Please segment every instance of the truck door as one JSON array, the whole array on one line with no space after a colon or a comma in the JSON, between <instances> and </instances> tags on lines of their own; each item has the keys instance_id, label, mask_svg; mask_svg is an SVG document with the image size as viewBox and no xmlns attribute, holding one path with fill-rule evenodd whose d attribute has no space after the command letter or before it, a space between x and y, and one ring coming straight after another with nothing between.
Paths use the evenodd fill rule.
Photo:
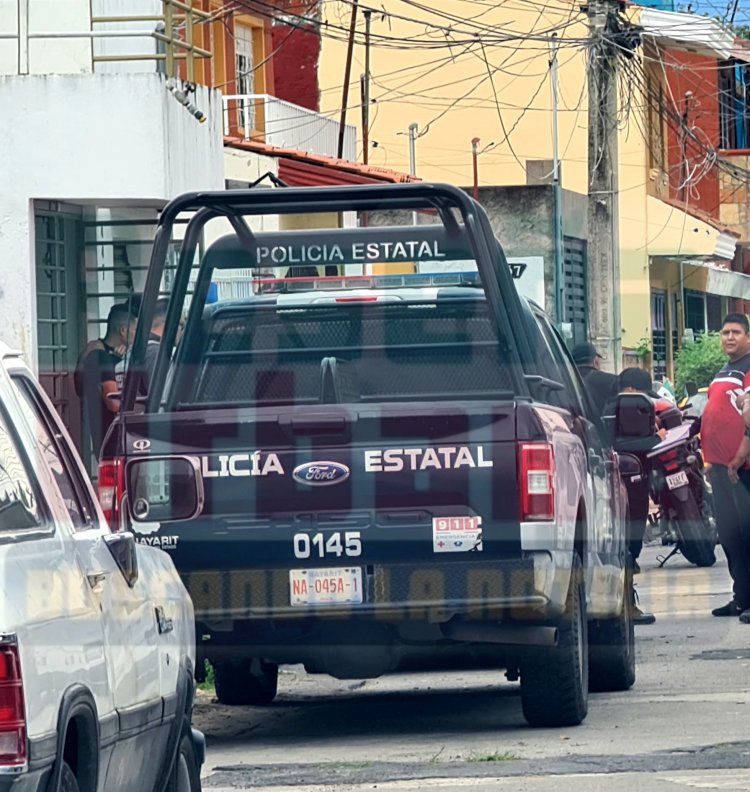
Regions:
<instances>
[{"instance_id":1,"label":"truck door","mask_svg":"<svg viewBox=\"0 0 750 792\"><path fill-rule=\"evenodd\" d=\"M121 727L127 726L128 716L135 722L144 717L143 710L152 707L156 718L161 719L161 706L156 614L144 580L140 578L133 587L129 586L104 540L109 531L100 520L90 489L84 479L80 465L74 456L52 407L32 379L24 375L13 376L28 422L32 427L54 477L72 524L76 563L85 577L85 586L96 604L103 631L104 651L115 708L120 713Z\"/></svg>"},{"instance_id":2,"label":"truck door","mask_svg":"<svg viewBox=\"0 0 750 792\"><path fill-rule=\"evenodd\" d=\"M538 321L555 362L561 380L565 386L567 406L575 417L575 428L586 448L589 479L594 508L590 514L595 515L591 534L594 538L594 550L605 563L617 563L619 534L614 530L619 511L616 507L617 500L614 487L618 480L614 470L615 463L613 451L603 441L599 428L585 409L585 398L576 372L562 341L546 317L538 316Z\"/></svg>"}]
</instances>

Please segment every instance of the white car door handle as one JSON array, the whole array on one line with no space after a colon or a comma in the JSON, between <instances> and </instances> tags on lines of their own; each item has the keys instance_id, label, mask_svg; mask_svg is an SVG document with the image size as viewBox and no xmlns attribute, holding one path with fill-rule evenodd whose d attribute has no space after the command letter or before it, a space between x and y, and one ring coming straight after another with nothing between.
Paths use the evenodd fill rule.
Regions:
<instances>
[{"instance_id":1,"label":"white car door handle","mask_svg":"<svg viewBox=\"0 0 750 792\"><path fill-rule=\"evenodd\" d=\"M100 571L87 574L87 579L89 584L93 589L106 579L108 572Z\"/></svg>"}]
</instances>

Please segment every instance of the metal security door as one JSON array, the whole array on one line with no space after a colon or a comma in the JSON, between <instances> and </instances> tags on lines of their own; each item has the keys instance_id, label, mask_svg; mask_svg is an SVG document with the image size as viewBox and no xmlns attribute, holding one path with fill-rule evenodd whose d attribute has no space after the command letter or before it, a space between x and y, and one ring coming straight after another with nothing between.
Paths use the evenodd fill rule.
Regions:
<instances>
[{"instance_id":1,"label":"metal security door","mask_svg":"<svg viewBox=\"0 0 750 792\"><path fill-rule=\"evenodd\" d=\"M651 293L652 352L652 369L653 379L661 380L667 375L667 323L666 316L667 300L666 291L653 289Z\"/></svg>"},{"instance_id":2,"label":"metal security door","mask_svg":"<svg viewBox=\"0 0 750 792\"><path fill-rule=\"evenodd\" d=\"M586 282L587 260L587 244L585 240L571 237L564 237L564 285L565 321L572 326L573 338L573 345L587 341L587 291Z\"/></svg>"},{"instance_id":3,"label":"metal security door","mask_svg":"<svg viewBox=\"0 0 750 792\"><path fill-rule=\"evenodd\" d=\"M73 374L81 345L83 322L80 268L82 264L81 216L54 211L41 211L37 209L35 216L37 320L39 375L40 383L50 398L76 443L81 449L81 414L80 401L74 389Z\"/></svg>"}]
</instances>

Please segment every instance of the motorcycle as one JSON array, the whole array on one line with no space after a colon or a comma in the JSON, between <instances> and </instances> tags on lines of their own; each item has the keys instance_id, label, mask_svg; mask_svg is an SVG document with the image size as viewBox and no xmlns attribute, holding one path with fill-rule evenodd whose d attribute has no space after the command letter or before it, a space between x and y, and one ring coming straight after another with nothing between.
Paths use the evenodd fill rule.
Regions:
<instances>
[{"instance_id":1,"label":"motorcycle","mask_svg":"<svg viewBox=\"0 0 750 792\"><path fill-rule=\"evenodd\" d=\"M674 545L668 556L658 558L661 567L678 551L689 561L699 567L711 567L716 561L715 549L718 539L712 505L712 496L705 475L698 439L691 431L691 423L679 408L672 407L658 414L662 425L667 430L663 440L645 455L650 469L650 486L651 498L658 510L649 517L650 524L658 530L650 532L652 538L660 537L663 545Z\"/></svg>"}]
</instances>

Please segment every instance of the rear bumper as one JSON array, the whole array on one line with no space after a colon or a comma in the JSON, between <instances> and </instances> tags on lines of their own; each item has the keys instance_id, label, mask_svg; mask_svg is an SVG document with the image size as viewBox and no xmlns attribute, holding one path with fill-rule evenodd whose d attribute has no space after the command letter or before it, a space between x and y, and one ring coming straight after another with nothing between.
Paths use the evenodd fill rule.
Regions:
<instances>
[{"instance_id":1,"label":"rear bumper","mask_svg":"<svg viewBox=\"0 0 750 792\"><path fill-rule=\"evenodd\" d=\"M185 575L185 581L194 603L196 620L205 623L224 620L294 619L314 615L318 618L328 616L370 617L443 622L457 615L498 619L508 615L518 619L525 614L539 618L559 615L564 606L570 577L571 559L567 552L529 552L519 559L453 561L442 563L371 565L363 568L363 603L358 605L292 606L290 600L289 569L265 570L202 571Z\"/></svg>"}]
</instances>

